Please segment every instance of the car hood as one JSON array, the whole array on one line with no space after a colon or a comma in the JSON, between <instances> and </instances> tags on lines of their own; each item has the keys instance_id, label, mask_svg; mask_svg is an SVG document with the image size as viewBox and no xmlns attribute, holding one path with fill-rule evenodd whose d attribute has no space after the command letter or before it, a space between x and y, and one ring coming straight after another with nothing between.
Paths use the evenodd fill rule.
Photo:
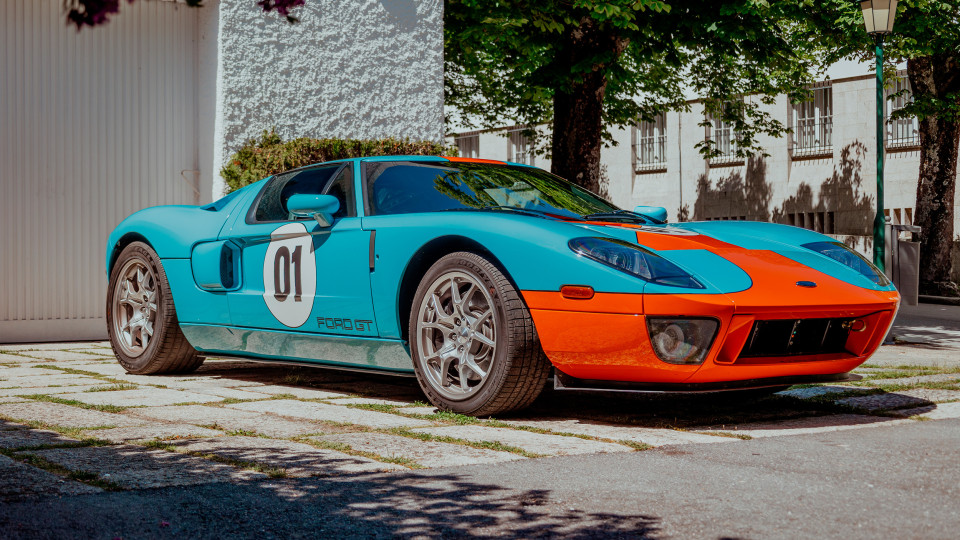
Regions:
<instances>
[{"instance_id":1,"label":"car hood","mask_svg":"<svg viewBox=\"0 0 960 540\"><path fill-rule=\"evenodd\" d=\"M701 280L726 293L745 291L762 283L767 287L786 286L795 288L797 281L812 281L816 283L832 278L868 290L894 290L893 285L879 285L847 266L802 246L814 242L837 242L833 238L809 230L783 225L759 222L719 222L697 222L655 226L612 223L582 223L582 228L601 234L638 244L676 263ZM646 290L650 292L660 292L657 285L651 283Z\"/></svg>"}]
</instances>

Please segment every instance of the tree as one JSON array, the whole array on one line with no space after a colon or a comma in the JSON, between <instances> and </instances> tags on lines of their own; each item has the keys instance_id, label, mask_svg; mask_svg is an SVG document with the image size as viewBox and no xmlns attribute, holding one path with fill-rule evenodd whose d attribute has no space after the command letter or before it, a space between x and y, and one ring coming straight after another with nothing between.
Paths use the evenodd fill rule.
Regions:
<instances>
[{"instance_id":1,"label":"tree","mask_svg":"<svg viewBox=\"0 0 960 540\"><path fill-rule=\"evenodd\" d=\"M686 108L685 93L694 93L704 98L706 110L733 124L739 134L737 154L744 156L760 151L754 139L758 133L782 135L787 129L760 107L784 92L796 101L804 97L815 73L823 67L810 52L804 26L795 22L805 0L769 2L762 0L672 0L447 0L445 6L445 102L456 110L460 124L494 127L510 117L529 125L552 124L551 158L553 172L596 192L599 188L601 146L610 140L609 129L651 119L662 111ZM709 156L719 153L709 139L700 149Z\"/></svg>"},{"instance_id":2,"label":"tree","mask_svg":"<svg viewBox=\"0 0 960 540\"><path fill-rule=\"evenodd\" d=\"M954 208L958 153L960 142L960 4L954 0L900 0L893 34L887 37L883 52L890 62L886 70L891 71L895 63L905 60L914 101L893 113L894 118L915 116L919 119L920 161L914 223L921 227L920 293L924 294L958 296L957 285L951 281L951 253L954 237ZM868 61L874 57L874 41L865 33L859 5L842 0L826 0L818 4L817 12L803 22L817 39L822 52L831 59L852 56Z\"/></svg>"}]
</instances>

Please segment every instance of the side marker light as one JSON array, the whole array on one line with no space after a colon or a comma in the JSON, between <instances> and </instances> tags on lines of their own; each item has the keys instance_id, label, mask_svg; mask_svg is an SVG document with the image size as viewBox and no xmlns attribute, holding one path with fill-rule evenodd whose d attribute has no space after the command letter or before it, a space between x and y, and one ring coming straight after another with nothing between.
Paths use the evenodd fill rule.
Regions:
<instances>
[{"instance_id":1,"label":"side marker light","mask_svg":"<svg viewBox=\"0 0 960 540\"><path fill-rule=\"evenodd\" d=\"M587 286L565 285L561 287L560 291L563 297L569 299L575 299L584 300L594 298L595 293L592 287Z\"/></svg>"}]
</instances>

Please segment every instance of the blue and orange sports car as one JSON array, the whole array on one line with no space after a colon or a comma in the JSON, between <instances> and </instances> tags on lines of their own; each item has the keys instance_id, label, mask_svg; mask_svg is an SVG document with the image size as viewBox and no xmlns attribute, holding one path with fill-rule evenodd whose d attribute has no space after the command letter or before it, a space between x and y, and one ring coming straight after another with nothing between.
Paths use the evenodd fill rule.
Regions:
<instances>
[{"instance_id":1,"label":"blue and orange sports car","mask_svg":"<svg viewBox=\"0 0 960 540\"><path fill-rule=\"evenodd\" d=\"M109 283L106 305L110 339L119 362L131 373L150 374L191 371L208 355L303 362L343 368L415 375L428 399L441 409L476 415L500 413L529 406L553 376L555 387L652 391L704 391L782 386L800 382L838 380L873 354L884 339L899 306L899 295L881 272L844 244L812 231L768 223L721 222L666 224L663 208L640 207L630 212L541 169L505 162L456 158L395 156L341 160L297 169L254 183L206 206L168 206L145 209L124 220L109 237L106 255Z\"/></svg>"}]
</instances>

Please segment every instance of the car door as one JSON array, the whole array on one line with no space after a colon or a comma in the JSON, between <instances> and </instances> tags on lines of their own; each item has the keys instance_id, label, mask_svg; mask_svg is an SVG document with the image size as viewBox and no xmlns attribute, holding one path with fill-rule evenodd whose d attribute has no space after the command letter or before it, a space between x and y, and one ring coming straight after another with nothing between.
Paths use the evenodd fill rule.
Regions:
<instances>
[{"instance_id":1,"label":"car door","mask_svg":"<svg viewBox=\"0 0 960 540\"><path fill-rule=\"evenodd\" d=\"M220 238L233 244L239 249L240 287L227 293L232 325L238 327L267 330L372 337L377 335L369 284L369 255L370 233L362 230L357 216L355 167L351 161L300 169L279 175L269 181L244 215L240 215L229 229ZM298 218L287 211L285 202L293 194L329 194L337 197L341 204L330 226L325 228L312 218Z\"/></svg>"}]
</instances>

